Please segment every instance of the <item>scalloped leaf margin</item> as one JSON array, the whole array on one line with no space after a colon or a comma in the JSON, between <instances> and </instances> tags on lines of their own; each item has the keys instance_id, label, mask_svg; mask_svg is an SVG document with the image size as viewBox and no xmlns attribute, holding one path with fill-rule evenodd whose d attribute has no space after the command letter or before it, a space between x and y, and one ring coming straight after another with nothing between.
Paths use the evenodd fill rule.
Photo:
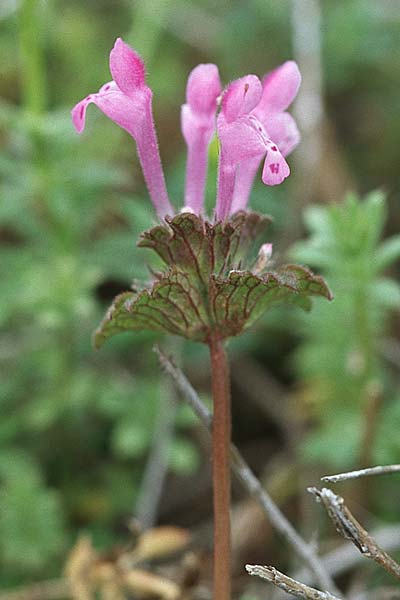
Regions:
<instances>
[{"instance_id":1,"label":"scalloped leaf margin","mask_svg":"<svg viewBox=\"0 0 400 600\"><path fill-rule=\"evenodd\" d=\"M154 283L151 289L146 289L138 293L127 292L117 297L94 336L95 347L99 348L106 340L121 332L128 331L150 330L178 335L192 340L206 343L212 330L218 330L223 339L238 335L249 327L265 312L276 305L288 303L297 304L307 311L311 306L311 296L320 296L332 300L332 295L324 280L304 267L293 265L287 265L275 271L267 273L260 277L248 271L232 270L226 278L212 274L210 278L210 295L209 302L205 304L196 286L192 286L191 276L174 268Z\"/></svg>"}]
</instances>

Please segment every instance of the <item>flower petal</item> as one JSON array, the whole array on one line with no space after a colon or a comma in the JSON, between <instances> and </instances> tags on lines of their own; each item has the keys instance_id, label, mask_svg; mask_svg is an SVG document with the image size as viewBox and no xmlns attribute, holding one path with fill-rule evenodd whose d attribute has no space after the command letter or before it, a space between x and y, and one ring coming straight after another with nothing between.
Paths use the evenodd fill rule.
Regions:
<instances>
[{"instance_id":1,"label":"flower petal","mask_svg":"<svg viewBox=\"0 0 400 600\"><path fill-rule=\"evenodd\" d=\"M215 212L217 220L224 220L229 216L230 212L234 190L237 167L236 165L231 163L224 153L223 148L222 149L219 158L218 172L217 193L216 210Z\"/></svg>"},{"instance_id":2,"label":"flower petal","mask_svg":"<svg viewBox=\"0 0 400 600\"><path fill-rule=\"evenodd\" d=\"M78 134L82 133L85 127L86 111L87 107L92 101L90 96L88 96L75 105L71 111L72 121L74 127Z\"/></svg>"},{"instance_id":3,"label":"flower petal","mask_svg":"<svg viewBox=\"0 0 400 600\"><path fill-rule=\"evenodd\" d=\"M142 123L146 115L145 96L141 97L141 102L135 102L113 86L106 91L107 83L99 93L89 95L75 106L72 110L72 120L75 128L78 133L82 132L85 126L86 110L88 105L92 103L96 105L104 114L129 133L135 138L139 136Z\"/></svg>"},{"instance_id":4,"label":"flower petal","mask_svg":"<svg viewBox=\"0 0 400 600\"><path fill-rule=\"evenodd\" d=\"M121 91L115 81L112 80L103 85L100 89L99 92L100 93L111 91Z\"/></svg>"},{"instance_id":5,"label":"flower petal","mask_svg":"<svg viewBox=\"0 0 400 600\"><path fill-rule=\"evenodd\" d=\"M262 92L262 86L258 77L254 75L248 75L233 82L229 85L224 93L222 101L222 113L228 123L233 121L243 115L247 114L257 106L261 98Z\"/></svg>"},{"instance_id":6,"label":"flower petal","mask_svg":"<svg viewBox=\"0 0 400 600\"><path fill-rule=\"evenodd\" d=\"M292 116L286 112L278 113L272 114L265 120L264 125L270 138L277 144L281 153L284 157L291 153L298 144L300 140L300 134L296 123Z\"/></svg>"},{"instance_id":7,"label":"flower petal","mask_svg":"<svg viewBox=\"0 0 400 600\"><path fill-rule=\"evenodd\" d=\"M289 166L277 147L272 142L268 149L262 173L262 181L267 185L277 185L281 183L289 176L290 172Z\"/></svg>"},{"instance_id":8,"label":"flower petal","mask_svg":"<svg viewBox=\"0 0 400 600\"><path fill-rule=\"evenodd\" d=\"M215 130L215 116L210 117L194 112L189 104L182 105L181 116L182 131L188 148L186 167L185 188L185 194L184 201L186 206L191 208L196 214L200 214L204 203L204 195L208 161L208 147Z\"/></svg>"},{"instance_id":9,"label":"flower petal","mask_svg":"<svg viewBox=\"0 0 400 600\"><path fill-rule=\"evenodd\" d=\"M110 54L110 70L114 80L122 92L128 95L135 93L137 89L145 86L145 69L143 61L137 53L120 38L118 38Z\"/></svg>"},{"instance_id":10,"label":"flower petal","mask_svg":"<svg viewBox=\"0 0 400 600\"><path fill-rule=\"evenodd\" d=\"M248 202L253 184L259 167L262 160L263 156L256 156L241 162L238 166L236 175L234 192L231 209L232 214L240 210L245 210Z\"/></svg>"},{"instance_id":11,"label":"flower petal","mask_svg":"<svg viewBox=\"0 0 400 600\"><path fill-rule=\"evenodd\" d=\"M185 205L190 207L197 215L201 212L204 202L204 195L208 161L208 146L215 132L216 124L217 99L221 91L221 86L218 70L215 64L201 64L191 71L186 90L187 103L182 106L181 113L181 127L188 149L185 184Z\"/></svg>"},{"instance_id":12,"label":"flower petal","mask_svg":"<svg viewBox=\"0 0 400 600\"><path fill-rule=\"evenodd\" d=\"M79 133L84 129L87 105L91 103L96 104L101 111L118 125L124 129L135 139L137 146L137 151L151 199L159 216L163 218L166 214L173 214L173 209L169 201L162 168L152 110L152 94L151 89L145 85L145 72L143 62L133 50L119 38L110 54L110 68L115 80L104 85L97 94L89 95L72 109L72 118L74 126Z\"/></svg>"},{"instance_id":13,"label":"flower petal","mask_svg":"<svg viewBox=\"0 0 400 600\"><path fill-rule=\"evenodd\" d=\"M263 90L261 100L257 109L257 113L261 111L265 113L274 112L280 112L286 110L292 102L297 94L301 83L301 75L297 65L294 61L287 61L279 67L266 75L263 81Z\"/></svg>"},{"instance_id":14,"label":"flower petal","mask_svg":"<svg viewBox=\"0 0 400 600\"><path fill-rule=\"evenodd\" d=\"M189 105L194 112L202 113L208 115L214 115L217 109L217 99L221 92L221 85L218 68L215 64L200 64L192 70L189 76L186 91L186 98Z\"/></svg>"},{"instance_id":15,"label":"flower petal","mask_svg":"<svg viewBox=\"0 0 400 600\"><path fill-rule=\"evenodd\" d=\"M195 143L200 138L207 140L207 144L211 141L216 129L216 120L214 116L208 116L194 111L188 103L181 106L181 127L184 138L187 144Z\"/></svg>"},{"instance_id":16,"label":"flower petal","mask_svg":"<svg viewBox=\"0 0 400 600\"><path fill-rule=\"evenodd\" d=\"M244 117L231 123L224 122L223 115L220 115L218 119L218 134L224 154L232 164L236 164L244 160L257 156L261 156L265 154L266 150L266 144L263 134L256 128L257 120Z\"/></svg>"}]
</instances>

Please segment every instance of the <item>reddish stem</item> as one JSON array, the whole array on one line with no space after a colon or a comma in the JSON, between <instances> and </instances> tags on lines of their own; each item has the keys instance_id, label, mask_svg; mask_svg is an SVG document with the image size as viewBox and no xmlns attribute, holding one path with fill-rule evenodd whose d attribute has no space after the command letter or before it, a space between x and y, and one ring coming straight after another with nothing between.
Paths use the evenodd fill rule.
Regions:
<instances>
[{"instance_id":1,"label":"reddish stem","mask_svg":"<svg viewBox=\"0 0 400 600\"><path fill-rule=\"evenodd\" d=\"M221 340L218 335L214 334L210 337L209 344L211 363L211 369L213 404L214 408L213 415L212 446L213 473L214 515L214 590L213 599L218 600L231 600L231 542L230 519L230 495L231 491L230 474L230 457L231 423L229 368L225 351Z\"/></svg>"}]
</instances>

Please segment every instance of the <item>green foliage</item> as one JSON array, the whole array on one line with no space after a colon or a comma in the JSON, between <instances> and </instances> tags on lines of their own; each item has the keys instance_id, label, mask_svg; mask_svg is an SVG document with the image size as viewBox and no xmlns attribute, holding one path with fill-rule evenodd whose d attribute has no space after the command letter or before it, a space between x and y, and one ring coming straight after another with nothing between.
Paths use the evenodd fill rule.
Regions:
<instances>
[{"instance_id":1,"label":"green foliage","mask_svg":"<svg viewBox=\"0 0 400 600\"><path fill-rule=\"evenodd\" d=\"M29 572L37 570L56 558L65 550L65 533L61 499L59 493L45 486L37 465L29 456L18 450L9 449L0 456L0 476L2 483L0 490L1 517L0 522L0 556L2 564L7 566L12 573L18 574L22 568Z\"/></svg>"},{"instance_id":2,"label":"green foliage","mask_svg":"<svg viewBox=\"0 0 400 600\"><path fill-rule=\"evenodd\" d=\"M105 340L120 332L146 329L174 334L196 341L207 342L212 331L217 331L224 339L241 333L266 311L273 306L288 303L295 303L305 308L310 308L310 296L317 295L330 299L330 293L324 281L302 267L287 265L270 272L263 267L259 273L257 261L254 270L244 270L249 262L248 251L268 220L255 213L238 212L228 221L213 225L190 213L181 213L141 235L139 246L153 248L168 266L168 271L158 276L149 290L145 289L138 293L127 292L117 297L95 335L95 344L99 348Z\"/></svg>"},{"instance_id":3,"label":"green foliage","mask_svg":"<svg viewBox=\"0 0 400 600\"><path fill-rule=\"evenodd\" d=\"M385 377L381 355L381 350L391 309L400 309L400 285L393 280L386 277L383 270L400 257L400 235L380 243L386 216L386 204L381 192L373 192L362 201L352 194L341 204L323 207L312 206L306 211L305 220L311 235L307 241L296 244L291 253L296 260L307 262L324 273L336 297L328 308L321 302L315 308L312 320L303 323L302 330L305 338L297 353L296 360L298 372L309 384L309 400L318 419L318 426L307 440L305 451L309 458L324 460L339 468L354 465L358 459L364 429L363 416L376 386L380 395L388 383ZM391 459L397 458L394 451Z\"/></svg>"},{"instance_id":4,"label":"green foliage","mask_svg":"<svg viewBox=\"0 0 400 600\"><path fill-rule=\"evenodd\" d=\"M95 357L90 338L113 292L106 290L127 288L134 277L144 277L148 271L143 249L140 258L134 244L139 232L153 224L149 200L132 194L131 155L126 168L123 159L116 164L110 156L119 145L119 132L111 126L94 132L83 145L71 126L69 107L63 104L50 112L44 112L50 100L37 85L43 75L43 57L39 48L32 48L39 80L19 83L29 85L29 103L0 102L1 151L0 156L0 325L1 331L0 376L2 383L0 397L0 586L60 574L69 548L81 527L89 529L104 543L114 539L113 525L133 513L161 396L157 363L150 350L155 336L141 335L129 344L134 358L127 369L121 344ZM186 425L172 441L170 469L180 473L196 466L196 453L191 442L185 444ZM52 80L52 91L64 99L67 90L72 102L89 82L84 76L80 88L65 89L66 81ZM31 40L24 39L23 60L30 62L29 44L40 43L36 30ZM93 85L104 75L87 71ZM16 59L15 35L7 41ZM178 447L189 456L176 459ZM157 268L157 262L149 257L148 263ZM29 18L22 26L30 28Z\"/></svg>"}]
</instances>

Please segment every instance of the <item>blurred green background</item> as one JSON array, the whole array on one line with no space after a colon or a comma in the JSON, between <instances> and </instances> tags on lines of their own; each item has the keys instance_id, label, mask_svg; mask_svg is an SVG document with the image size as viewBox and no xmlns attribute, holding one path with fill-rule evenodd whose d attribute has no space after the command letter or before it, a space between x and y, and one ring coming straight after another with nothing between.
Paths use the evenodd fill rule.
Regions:
<instances>
[{"instance_id":1,"label":"blurred green background","mask_svg":"<svg viewBox=\"0 0 400 600\"><path fill-rule=\"evenodd\" d=\"M166 0L1 0L0 7L0 334L0 586L5 588L58 575L79 532L90 531L98 547L106 548L127 536L126 521L137 513L149 525L160 522L193 526L210 514L210 499L192 508L190 493L181 505L176 498L200 480L208 466L207 445L191 412L176 404L151 348L157 341L173 353L206 400L208 392L208 357L203 347L150 334L125 335L111 341L98 353L91 348L91 335L113 297L147 275L152 256L134 246L140 232L155 222L131 138L91 106L86 131L79 138L72 129L69 112L75 103L110 79L107 57L117 35L133 45L145 59L168 188L177 209L182 205L185 153L179 122L188 72L199 62L216 62L225 83L248 72L262 75L290 57L298 60L304 79L303 90L294 109L304 139L289 161L293 174L279 189L256 185L250 206L274 216L271 237L278 262L290 257L324 274L336 297L332 304L316 302L312 314L304 315L293 309L272 311L253 331L229 344L235 372L233 379L234 437L259 474L278 451L291 457L304 477L295 492L316 481L316 474L380 462L400 462L399 318L400 290L398 283L400 246L399 170L400 6L396 0L202 1ZM377 520L400 521L399 484L387 478L360 501ZM211 148L207 206L214 206L217 144ZM155 463L159 483L167 475L160 498L148 482ZM281 412L271 410L277 385ZM158 461L160 435L165 465ZM295 449L282 433L288 430Z\"/></svg>"}]
</instances>

